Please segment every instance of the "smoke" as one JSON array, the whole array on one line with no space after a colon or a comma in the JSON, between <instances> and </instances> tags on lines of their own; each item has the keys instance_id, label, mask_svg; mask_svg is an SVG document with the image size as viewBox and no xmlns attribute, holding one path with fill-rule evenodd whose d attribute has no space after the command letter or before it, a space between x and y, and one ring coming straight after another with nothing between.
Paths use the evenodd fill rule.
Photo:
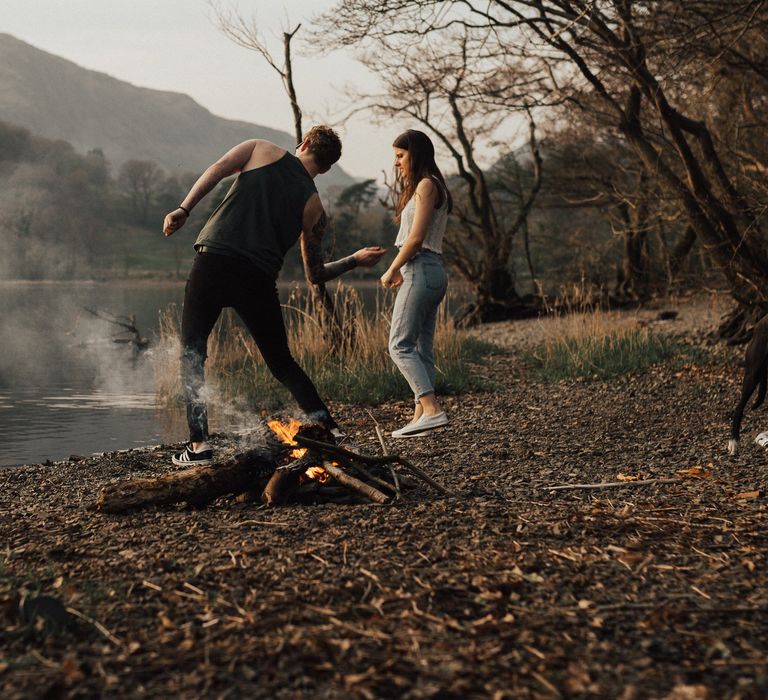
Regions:
<instances>
[{"instance_id":1,"label":"smoke","mask_svg":"<svg viewBox=\"0 0 768 700\"><path fill-rule=\"evenodd\" d=\"M47 283L3 282L0 286L4 307L0 323L0 340L3 350L0 354L0 387L47 387L50 392L61 390L87 391L91 393L93 407L98 407L99 401L107 402L106 396L123 397L126 405L136 406L138 397L152 391L151 368L147 364L147 359L133 353L130 345L113 342L121 329L106 320L92 316L83 308L104 295L102 286L77 283Z\"/></svg>"}]
</instances>

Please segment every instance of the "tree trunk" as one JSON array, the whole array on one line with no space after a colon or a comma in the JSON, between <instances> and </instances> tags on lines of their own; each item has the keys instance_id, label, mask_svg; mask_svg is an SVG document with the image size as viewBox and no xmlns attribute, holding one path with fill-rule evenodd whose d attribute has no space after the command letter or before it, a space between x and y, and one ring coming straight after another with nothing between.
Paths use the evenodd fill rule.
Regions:
<instances>
[{"instance_id":1,"label":"tree trunk","mask_svg":"<svg viewBox=\"0 0 768 700\"><path fill-rule=\"evenodd\" d=\"M684 233L671 252L669 266L671 276L674 280L678 276L687 257L692 249L696 239L696 233L692 226L688 225Z\"/></svg>"}]
</instances>

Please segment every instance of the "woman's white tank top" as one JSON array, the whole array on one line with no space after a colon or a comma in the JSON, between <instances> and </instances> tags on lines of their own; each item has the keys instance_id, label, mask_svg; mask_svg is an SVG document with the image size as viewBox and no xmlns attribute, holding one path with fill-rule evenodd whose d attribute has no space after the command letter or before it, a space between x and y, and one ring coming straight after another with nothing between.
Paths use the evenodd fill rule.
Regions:
<instances>
[{"instance_id":1,"label":"woman's white tank top","mask_svg":"<svg viewBox=\"0 0 768 700\"><path fill-rule=\"evenodd\" d=\"M422 248L442 255L442 246L448 218L448 197L443 185L436 177L431 178L442 192L443 201L440 207L433 210ZM396 247L401 247L405 242L412 226L415 213L415 204L414 197L411 197L401 213L400 226L395 243Z\"/></svg>"}]
</instances>

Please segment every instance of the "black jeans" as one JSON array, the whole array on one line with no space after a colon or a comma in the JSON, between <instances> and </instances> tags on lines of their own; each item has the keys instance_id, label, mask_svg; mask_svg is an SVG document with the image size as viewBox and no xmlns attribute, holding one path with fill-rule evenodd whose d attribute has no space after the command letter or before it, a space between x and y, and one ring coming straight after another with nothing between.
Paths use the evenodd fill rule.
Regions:
<instances>
[{"instance_id":1,"label":"black jeans","mask_svg":"<svg viewBox=\"0 0 768 700\"><path fill-rule=\"evenodd\" d=\"M191 441L198 442L208 439L208 426L206 405L201 396L204 383L204 363L207 356L207 340L223 308L233 307L253 337L271 373L291 392L301 409L314 420L321 422L332 428L336 425L310 379L292 357L289 348L275 280L244 259L210 253L199 253L195 258L186 286L182 318L182 376Z\"/></svg>"}]
</instances>

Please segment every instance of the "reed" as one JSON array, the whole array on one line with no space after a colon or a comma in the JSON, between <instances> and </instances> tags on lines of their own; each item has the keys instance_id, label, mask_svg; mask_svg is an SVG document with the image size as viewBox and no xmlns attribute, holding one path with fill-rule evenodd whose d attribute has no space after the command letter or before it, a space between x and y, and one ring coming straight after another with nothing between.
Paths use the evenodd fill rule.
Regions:
<instances>
[{"instance_id":1,"label":"reed","mask_svg":"<svg viewBox=\"0 0 768 700\"><path fill-rule=\"evenodd\" d=\"M341 342L333 334L315 298L293 289L283 309L290 348L296 360L313 380L321 396L326 400L370 405L393 399L405 399L410 395L408 386L388 355L387 345L393 297L378 295L374 310L364 309L357 290L339 284L333 297L343 328L348 331ZM271 375L250 335L232 312L223 313L209 340L206 379L209 403L218 411L256 409L270 412L292 402L290 395ZM435 342L437 369L436 391L440 394L460 393L472 388L482 388L481 380L473 378L469 364L481 361L491 347L472 338L454 325L443 304L439 313ZM177 307L170 307L161 313L158 345L155 352L156 390L159 404L173 404L181 401L181 385L179 377L179 315Z\"/></svg>"}]
</instances>

